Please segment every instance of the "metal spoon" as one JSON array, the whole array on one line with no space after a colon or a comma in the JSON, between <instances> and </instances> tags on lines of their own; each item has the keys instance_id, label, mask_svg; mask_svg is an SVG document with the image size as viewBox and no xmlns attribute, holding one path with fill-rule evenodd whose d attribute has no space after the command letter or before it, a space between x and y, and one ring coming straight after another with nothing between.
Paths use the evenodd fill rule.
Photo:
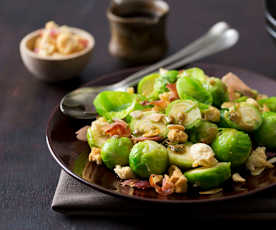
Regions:
<instances>
[{"instance_id":1,"label":"metal spoon","mask_svg":"<svg viewBox=\"0 0 276 230\"><path fill-rule=\"evenodd\" d=\"M80 88L71 92L64 96L60 103L60 111L64 114L77 119L93 119L97 114L93 105L93 100L98 93L105 90L125 91L129 87L137 84L142 77L155 71L162 67L168 69L175 69L192 62L229 48L236 44L239 38L239 33L234 29L229 29L229 25L224 22L220 22L211 27L211 28L207 33L185 48L182 49L175 54L163 60L140 71L119 82L112 85L95 87L88 87Z\"/></svg>"}]
</instances>

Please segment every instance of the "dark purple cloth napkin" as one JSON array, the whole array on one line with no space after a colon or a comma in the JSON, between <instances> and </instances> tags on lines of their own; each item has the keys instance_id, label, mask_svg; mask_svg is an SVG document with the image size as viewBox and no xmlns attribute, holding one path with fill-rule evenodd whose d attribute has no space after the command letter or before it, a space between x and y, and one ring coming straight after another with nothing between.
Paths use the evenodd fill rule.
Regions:
<instances>
[{"instance_id":1,"label":"dark purple cloth napkin","mask_svg":"<svg viewBox=\"0 0 276 230\"><path fill-rule=\"evenodd\" d=\"M276 187L267 190L250 196L226 201L222 201L210 203L196 204L155 204L126 199L110 196L94 190L86 185L81 183L63 171L62 170L60 176L52 204L52 209L67 215L83 215L106 216L141 216L157 214L157 215L180 214L192 218L199 215L203 218L207 218L240 219L276 219Z\"/></svg>"}]
</instances>

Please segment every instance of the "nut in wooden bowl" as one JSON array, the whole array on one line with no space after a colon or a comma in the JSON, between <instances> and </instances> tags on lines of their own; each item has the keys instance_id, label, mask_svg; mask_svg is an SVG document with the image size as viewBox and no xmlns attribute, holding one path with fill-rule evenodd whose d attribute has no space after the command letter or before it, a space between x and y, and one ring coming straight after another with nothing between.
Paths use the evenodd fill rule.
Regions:
<instances>
[{"instance_id":1,"label":"nut in wooden bowl","mask_svg":"<svg viewBox=\"0 0 276 230\"><path fill-rule=\"evenodd\" d=\"M66 55L54 55L50 56L44 55L40 55L38 51L37 53L35 48L37 39L41 37L42 29L37 30L27 35L21 40L20 45L20 52L23 62L28 70L37 78L46 82L56 82L66 80L78 76L88 63L91 57L93 49L95 45L95 41L93 36L89 33L83 30L76 28L70 27L70 31L74 34L78 35L86 41L85 48L79 51Z\"/></svg>"}]
</instances>

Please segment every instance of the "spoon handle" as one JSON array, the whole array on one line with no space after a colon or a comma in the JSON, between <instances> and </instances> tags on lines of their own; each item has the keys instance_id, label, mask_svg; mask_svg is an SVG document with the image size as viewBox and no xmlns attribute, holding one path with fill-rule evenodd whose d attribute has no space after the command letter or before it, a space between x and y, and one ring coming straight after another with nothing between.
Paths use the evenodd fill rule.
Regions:
<instances>
[{"instance_id":1,"label":"spoon handle","mask_svg":"<svg viewBox=\"0 0 276 230\"><path fill-rule=\"evenodd\" d=\"M113 89L121 89L121 88L125 89L126 86L134 85L139 81L141 77L151 73L158 70L158 69L174 62L180 59L182 59L188 56L188 55L192 55L193 57L193 53L200 52L200 50L204 49L211 44L215 43L215 42L223 36L224 32L228 30L229 29L229 25L225 22L218 22L209 29L208 32L196 40L173 55L169 56L169 57L154 64L140 71L135 73L127 78L111 86L109 86Z\"/></svg>"}]
</instances>

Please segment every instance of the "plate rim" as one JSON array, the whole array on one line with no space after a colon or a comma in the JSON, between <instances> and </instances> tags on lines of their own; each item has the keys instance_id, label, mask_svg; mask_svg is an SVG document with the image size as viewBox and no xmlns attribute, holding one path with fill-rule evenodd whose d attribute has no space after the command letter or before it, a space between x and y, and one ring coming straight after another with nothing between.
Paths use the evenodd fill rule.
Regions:
<instances>
[{"instance_id":1,"label":"plate rim","mask_svg":"<svg viewBox=\"0 0 276 230\"><path fill-rule=\"evenodd\" d=\"M57 112L61 113L59 109L59 101L58 103L51 112L47 122L47 126L45 134L46 134L46 141L48 149L51 155L61 168L63 170L69 175L76 179L87 186L100 192L120 198L135 200L142 202L158 203L173 204L193 204L212 203L222 201L230 200L249 196L276 186L276 182L263 187L255 189L245 193L230 195L226 197L222 196L223 197L217 197L208 199L188 200L167 200L152 198L143 197L130 195L117 192L103 187L99 185L90 183L77 175L67 167L53 150L51 146L51 139L49 138L50 134L50 124L54 116ZM114 75L118 75L122 74L126 72L134 72L138 71L145 66L140 66L136 67L127 68L113 72L101 75L97 79L89 81L77 88L81 88L92 84L102 80L103 79L108 78ZM262 77L268 79L272 79L259 73L248 70L244 68L229 65L208 63L202 62L195 62L197 63L192 63L188 65L201 65L210 66L216 68L218 67L223 68L229 68L234 69L238 71L247 71L245 72L256 74Z\"/></svg>"}]
</instances>

